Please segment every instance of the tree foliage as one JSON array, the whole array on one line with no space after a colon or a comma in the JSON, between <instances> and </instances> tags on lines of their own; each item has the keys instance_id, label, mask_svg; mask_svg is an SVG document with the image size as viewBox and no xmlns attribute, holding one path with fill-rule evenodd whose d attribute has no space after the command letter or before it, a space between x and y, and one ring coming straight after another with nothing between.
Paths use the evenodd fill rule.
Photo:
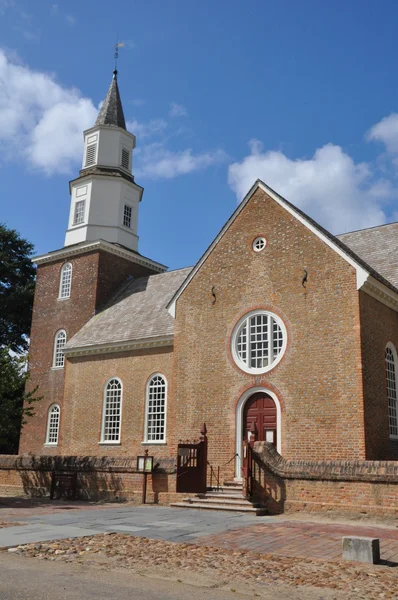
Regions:
<instances>
[{"instance_id":1,"label":"tree foliage","mask_svg":"<svg viewBox=\"0 0 398 600\"><path fill-rule=\"evenodd\" d=\"M18 450L20 431L27 417L33 416L33 404L41 398L35 396L37 388L29 392L25 392L25 386L30 374L25 370L26 362L26 358L22 356L12 356L7 349L0 349L0 454L16 454Z\"/></svg>"},{"instance_id":2,"label":"tree foliage","mask_svg":"<svg viewBox=\"0 0 398 600\"><path fill-rule=\"evenodd\" d=\"M41 398L35 397L37 388L29 392L25 392L25 386L30 374L26 370L27 358L25 354L28 347L28 339L32 314L35 274L35 269L30 260L34 245L24 239L14 230L9 229L4 225L0 223L0 453L13 454L18 452L19 438L21 429L27 418L33 415L33 403Z\"/></svg>"},{"instance_id":3,"label":"tree foliage","mask_svg":"<svg viewBox=\"0 0 398 600\"><path fill-rule=\"evenodd\" d=\"M30 259L33 249L33 245L25 239L21 238L15 230L8 229L4 224L0 224L0 348L8 348L17 353L27 349L28 344L27 337L29 335L32 311L35 275L35 268Z\"/></svg>"}]
</instances>

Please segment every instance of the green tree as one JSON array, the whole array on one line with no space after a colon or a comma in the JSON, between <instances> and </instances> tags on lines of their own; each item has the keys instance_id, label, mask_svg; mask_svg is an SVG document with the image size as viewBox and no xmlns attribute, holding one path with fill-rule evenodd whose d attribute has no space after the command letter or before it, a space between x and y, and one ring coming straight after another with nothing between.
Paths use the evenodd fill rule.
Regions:
<instances>
[{"instance_id":1,"label":"green tree","mask_svg":"<svg viewBox=\"0 0 398 600\"><path fill-rule=\"evenodd\" d=\"M33 403L40 399L35 396L37 388L29 392L25 392L25 387L30 374L26 371L27 358L25 354L28 347L28 337L30 329L34 291L35 269L30 259L33 249L33 245L23 238L14 230L9 229L4 225L0 223L0 453L12 454L17 453L21 428L28 417L33 415Z\"/></svg>"},{"instance_id":2,"label":"green tree","mask_svg":"<svg viewBox=\"0 0 398 600\"><path fill-rule=\"evenodd\" d=\"M29 333L32 313L35 273L35 268L30 259L33 249L33 245L25 239L21 238L15 230L8 229L4 224L0 224L0 348L8 348L17 353L27 349L28 345L27 337Z\"/></svg>"},{"instance_id":3,"label":"green tree","mask_svg":"<svg viewBox=\"0 0 398 600\"><path fill-rule=\"evenodd\" d=\"M30 374L25 370L26 362L26 357L20 356L14 356L9 353L8 349L4 348L0 350L0 454L16 454L18 450L20 431L28 416L33 416L33 403L40 399L35 396L37 388L29 392L25 392L25 386Z\"/></svg>"}]
</instances>

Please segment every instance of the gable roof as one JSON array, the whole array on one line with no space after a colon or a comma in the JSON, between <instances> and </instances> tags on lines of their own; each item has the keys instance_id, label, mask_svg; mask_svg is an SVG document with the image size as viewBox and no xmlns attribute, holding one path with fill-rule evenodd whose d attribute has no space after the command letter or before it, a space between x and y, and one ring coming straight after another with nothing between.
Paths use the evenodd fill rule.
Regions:
<instances>
[{"instance_id":1,"label":"gable roof","mask_svg":"<svg viewBox=\"0 0 398 600\"><path fill-rule=\"evenodd\" d=\"M398 223L397 222L351 232L336 236L341 241L370 265L376 271L396 287L398 287Z\"/></svg>"},{"instance_id":2,"label":"gable roof","mask_svg":"<svg viewBox=\"0 0 398 600\"><path fill-rule=\"evenodd\" d=\"M139 342L139 346L143 347L145 343L159 345L159 341L171 343L174 329L173 319L166 309L166 304L189 273L191 267L129 280L122 286L103 311L96 315L69 340L65 347L65 353L70 355L75 351L92 350L95 346L99 351L108 349L113 345L129 345L133 342Z\"/></svg>"},{"instance_id":3,"label":"gable roof","mask_svg":"<svg viewBox=\"0 0 398 600\"><path fill-rule=\"evenodd\" d=\"M178 299L227 230L249 201L257 189L261 189L302 223L330 247L334 250L352 266L356 269L357 279L357 289L361 289L368 280L370 278L389 289L393 297L390 299L396 311L398 308L398 289L389 281L379 273L360 257L347 245L337 237L333 235L325 229L305 213L281 196L261 180L258 178L252 187L213 241L171 299L167 306L171 315L175 318L175 304Z\"/></svg>"}]
</instances>

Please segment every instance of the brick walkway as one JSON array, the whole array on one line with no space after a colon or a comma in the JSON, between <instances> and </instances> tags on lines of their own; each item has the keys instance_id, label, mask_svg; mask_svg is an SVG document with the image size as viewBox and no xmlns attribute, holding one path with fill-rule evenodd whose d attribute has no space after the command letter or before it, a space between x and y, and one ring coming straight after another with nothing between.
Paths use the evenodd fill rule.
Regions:
<instances>
[{"instance_id":1,"label":"brick walkway","mask_svg":"<svg viewBox=\"0 0 398 600\"><path fill-rule=\"evenodd\" d=\"M244 528L194 539L196 544L221 547L233 550L248 549L261 553L271 553L288 556L329 560L340 560L342 553L342 537L351 535L366 537L375 537L380 539L381 555L381 560L398 566L398 531L375 527L369 527L287 521L276 523L267 523L248 526Z\"/></svg>"}]
</instances>

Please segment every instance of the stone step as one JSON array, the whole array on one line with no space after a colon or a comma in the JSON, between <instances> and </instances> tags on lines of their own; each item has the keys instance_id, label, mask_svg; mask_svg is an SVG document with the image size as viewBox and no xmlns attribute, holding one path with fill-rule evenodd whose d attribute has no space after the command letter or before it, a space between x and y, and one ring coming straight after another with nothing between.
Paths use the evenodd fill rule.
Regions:
<instances>
[{"instance_id":1,"label":"stone step","mask_svg":"<svg viewBox=\"0 0 398 600\"><path fill-rule=\"evenodd\" d=\"M242 507L238 506L221 504L209 503L197 503L193 504L189 502L177 502L169 505L173 507L185 508L222 511L237 512L244 513L253 514L257 516L263 516L268 514L268 511L264 508L256 508L251 505Z\"/></svg>"},{"instance_id":2,"label":"stone step","mask_svg":"<svg viewBox=\"0 0 398 600\"><path fill-rule=\"evenodd\" d=\"M207 495L197 495L196 497L188 498L184 498L183 501L195 504L198 503L202 503L221 504L239 506L237 505L246 506L254 506L255 504L242 497L240 498L211 497L207 497ZM261 507L260 503L255 505L258 507Z\"/></svg>"},{"instance_id":3,"label":"stone step","mask_svg":"<svg viewBox=\"0 0 398 600\"><path fill-rule=\"evenodd\" d=\"M242 492L243 488L244 487L240 484L235 483L225 482L219 489L231 491L238 491Z\"/></svg>"},{"instance_id":4,"label":"stone step","mask_svg":"<svg viewBox=\"0 0 398 600\"><path fill-rule=\"evenodd\" d=\"M229 491L207 491L205 495L206 497L223 498L233 498L240 499L244 498L243 494L241 489L239 492Z\"/></svg>"}]
</instances>

